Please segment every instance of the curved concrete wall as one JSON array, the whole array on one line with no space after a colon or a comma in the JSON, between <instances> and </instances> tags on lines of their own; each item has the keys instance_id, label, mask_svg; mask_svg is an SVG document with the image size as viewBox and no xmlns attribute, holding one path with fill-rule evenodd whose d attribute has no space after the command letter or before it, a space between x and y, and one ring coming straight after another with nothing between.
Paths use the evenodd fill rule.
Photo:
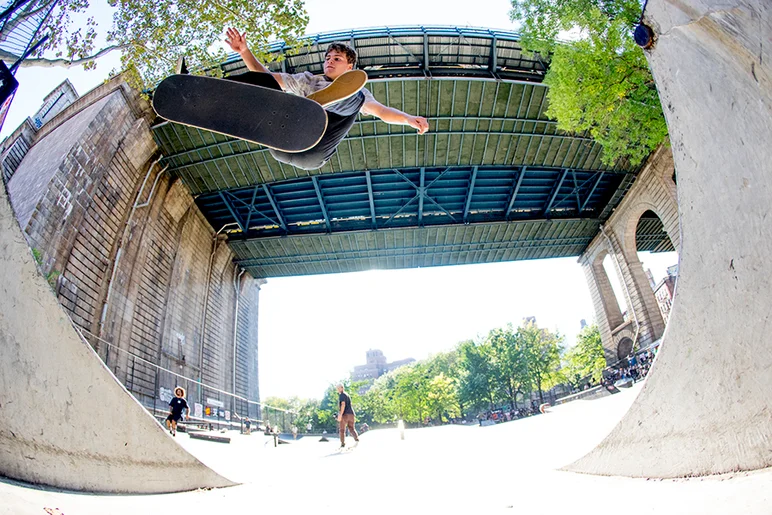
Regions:
<instances>
[{"instance_id":1,"label":"curved concrete wall","mask_svg":"<svg viewBox=\"0 0 772 515\"><path fill-rule=\"evenodd\" d=\"M648 54L668 122L678 178L679 209L681 220L681 249L676 298L661 352L639 398L614 431L593 452L566 468L575 471L612 475L671 477L713 474L772 466L772 23L770 2L728 0L649 0L645 18L659 38Z\"/></svg>"},{"instance_id":2,"label":"curved concrete wall","mask_svg":"<svg viewBox=\"0 0 772 515\"><path fill-rule=\"evenodd\" d=\"M230 486L234 484L210 470L178 445L115 379L92 349L79 338L43 277L39 274L29 248L13 215L4 190L0 188L0 299L0 475L33 483L93 492L130 493L154 493L183 491L206 487Z\"/></svg>"}]
</instances>

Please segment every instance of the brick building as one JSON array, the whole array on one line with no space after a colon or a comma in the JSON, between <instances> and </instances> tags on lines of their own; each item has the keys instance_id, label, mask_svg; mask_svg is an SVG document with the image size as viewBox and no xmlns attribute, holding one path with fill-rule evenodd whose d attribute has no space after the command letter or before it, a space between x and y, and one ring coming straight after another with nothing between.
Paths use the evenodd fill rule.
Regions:
<instances>
[{"instance_id":1,"label":"brick building","mask_svg":"<svg viewBox=\"0 0 772 515\"><path fill-rule=\"evenodd\" d=\"M145 407L164 409L174 385L186 387L188 400L219 415L228 410L259 419L258 406L221 394L215 390L234 391L241 397L258 401L257 323L259 290L263 280L254 279L232 263L233 255L225 241L216 235L194 202L187 188L158 164L160 157L149 127L154 116L149 104L118 77L79 97L67 81L54 90L34 119L27 119L0 147L3 178L17 219L42 270L66 312L114 374ZM214 389L203 388L178 376L200 380Z\"/></svg>"},{"instance_id":2,"label":"brick building","mask_svg":"<svg viewBox=\"0 0 772 515\"><path fill-rule=\"evenodd\" d=\"M382 351L377 349L371 349L366 352L366 364L355 366L351 376L352 381L359 381L378 378L382 375L401 366L414 362L416 359L410 358L388 363Z\"/></svg>"},{"instance_id":3,"label":"brick building","mask_svg":"<svg viewBox=\"0 0 772 515\"><path fill-rule=\"evenodd\" d=\"M669 274L653 287L655 297L664 321L667 322L672 306L672 302L675 291L675 287L677 274L677 265L675 265L667 268L667 274Z\"/></svg>"}]
</instances>

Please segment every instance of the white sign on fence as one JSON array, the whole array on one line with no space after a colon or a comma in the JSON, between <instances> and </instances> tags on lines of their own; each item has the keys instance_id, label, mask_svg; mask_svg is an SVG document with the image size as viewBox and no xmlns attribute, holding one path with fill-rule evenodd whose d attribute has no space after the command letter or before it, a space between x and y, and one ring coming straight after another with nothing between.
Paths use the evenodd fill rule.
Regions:
<instances>
[{"instance_id":1,"label":"white sign on fence","mask_svg":"<svg viewBox=\"0 0 772 515\"><path fill-rule=\"evenodd\" d=\"M170 402L173 396L173 393L171 389L160 387L159 391L159 395L162 402L166 403Z\"/></svg>"}]
</instances>

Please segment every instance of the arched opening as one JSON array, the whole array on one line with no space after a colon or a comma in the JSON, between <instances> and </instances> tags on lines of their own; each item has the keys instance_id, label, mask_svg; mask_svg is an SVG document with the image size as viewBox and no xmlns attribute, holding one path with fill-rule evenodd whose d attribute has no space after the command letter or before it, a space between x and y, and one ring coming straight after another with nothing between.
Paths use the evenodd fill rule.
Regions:
<instances>
[{"instance_id":1,"label":"arched opening","mask_svg":"<svg viewBox=\"0 0 772 515\"><path fill-rule=\"evenodd\" d=\"M655 297L664 322L667 324L672 305L678 269L678 256L674 245L668 234L660 217L653 210L647 210L640 217L637 224L635 234L636 248L638 256Z\"/></svg>"},{"instance_id":2,"label":"arched opening","mask_svg":"<svg viewBox=\"0 0 772 515\"><path fill-rule=\"evenodd\" d=\"M617 347L617 357L620 361L630 355L633 349L633 340L627 337L623 337L620 341Z\"/></svg>"},{"instance_id":3,"label":"arched opening","mask_svg":"<svg viewBox=\"0 0 772 515\"><path fill-rule=\"evenodd\" d=\"M621 323L628 320L629 316L626 299L620 276L620 271L611 254L606 254L602 262L603 269L610 284L613 291L616 304L620 317L619 323Z\"/></svg>"}]
</instances>

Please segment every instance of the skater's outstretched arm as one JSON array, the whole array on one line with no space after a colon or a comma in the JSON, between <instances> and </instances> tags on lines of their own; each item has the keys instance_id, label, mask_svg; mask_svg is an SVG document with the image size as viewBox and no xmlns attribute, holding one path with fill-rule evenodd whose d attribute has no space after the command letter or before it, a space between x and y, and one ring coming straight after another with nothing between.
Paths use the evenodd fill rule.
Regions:
<instances>
[{"instance_id":1,"label":"skater's outstretched arm","mask_svg":"<svg viewBox=\"0 0 772 515\"><path fill-rule=\"evenodd\" d=\"M424 117L418 116L414 116L394 108L388 107L373 99L366 101L360 112L365 115L371 115L377 117L386 123L391 124L409 125L417 130L419 134L425 134L429 129L429 123Z\"/></svg>"},{"instance_id":2,"label":"skater's outstretched arm","mask_svg":"<svg viewBox=\"0 0 772 515\"><path fill-rule=\"evenodd\" d=\"M246 41L245 32L241 33L237 30L233 28L228 28L226 32L226 37L225 41L231 48L235 52L241 56L248 70L257 72L270 73L284 90L284 84L280 74L270 72L263 64L258 61L247 45Z\"/></svg>"}]
</instances>

